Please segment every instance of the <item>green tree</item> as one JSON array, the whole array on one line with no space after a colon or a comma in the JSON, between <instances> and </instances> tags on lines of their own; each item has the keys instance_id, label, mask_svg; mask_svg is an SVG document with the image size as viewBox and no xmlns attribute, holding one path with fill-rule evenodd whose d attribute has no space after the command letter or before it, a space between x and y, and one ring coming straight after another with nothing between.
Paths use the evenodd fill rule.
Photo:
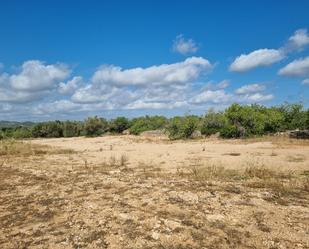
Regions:
<instances>
[{"instance_id":1,"label":"green tree","mask_svg":"<svg viewBox=\"0 0 309 249\"><path fill-rule=\"evenodd\" d=\"M262 111L262 107L258 105L244 106L242 106L238 104L232 104L225 112L225 114L229 121L231 125L235 126L238 130L237 134L240 136L244 136L261 135L264 133L265 123L265 116Z\"/></svg>"},{"instance_id":2,"label":"green tree","mask_svg":"<svg viewBox=\"0 0 309 249\"><path fill-rule=\"evenodd\" d=\"M106 120L102 118L96 116L94 117L90 117L86 119L84 123L84 127L85 135L88 136L99 136L103 134L107 130L108 126L108 124Z\"/></svg>"},{"instance_id":3,"label":"green tree","mask_svg":"<svg viewBox=\"0 0 309 249\"><path fill-rule=\"evenodd\" d=\"M171 119L168 126L167 127L168 134L170 139L185 139L190 138L193 133L197 128L199 123L199 118L195 116L187 116L183 117L175 117Z\"/></svg>"},{"instance_id":4,"label":"green tree","mask_svg":"<svg viewBox=\"0 0 309 249\"><path fill-rule=\"evenodd\" d=\"M216 112L211 109L210 109L204 117L203 116L201 127L201 133L205 135L209 135L214 134L218 132L221 132L222 128L224 128L227 124L227 120L224 114L220 112Z\"/></svg>"},{"instance_id":5,"label":"green tree","mask_svg":"<svg viewBox=\"0 0 309 249\"><path fill-rule=\"evenodd\" d=\"M234 125L230 123L227 123L220 131L220 136L224 138L238 138L242 136L241 131L239 128Z\"/></svg>"},{"instance_id":6,"label":"green tree","mask_svg":"<svg viewBox=\"0 0 309 249\"><path fill-rule=\"evenodd\" d=\"M268 108L264 107L263 109L264 119L264 134L274 133L282 130L284 121L284 115L276 108L272 108L274 107Z\"/></svg>"},{"instance_id":7,"label":"green tree","mask_svg":"<svg viewBox=\"0 0 309 249\"><path fill-rule=\"evenodd\" d=\"M29 128L25 127L17 127L13 133L12 132L12 137L16 139L31 138L32 136L31 130Z\"/></svg>"},{"instance_id":8,"label":"green tree","mask_svg":"<svg viewBox=\"0 0 309 249\"><path fill-rule=\"evenodd\" d=\"M118 133L122 133L122 132L130 127L130 123L128 119L125 117L118 117L110 121L110 131L113 132Z\"/></svg>"},{"instance_id":9,"label":"green tree","mask_svg":"<svg viewBox=\"0 0 309 249\"><path fill-rule=\"evenodd\" d=\"M52 121L39 123L35 124L32 129L32 136L35 137L43 137L52 138L63 137L63 130L61 121L55 120L57 121Z\"/></svg>"},{"instance_id":10,"label":"green tree","mask_svg":"<svg viewBox=\"0 0 309 249\"><path fill-rule=\"evenodd\" d=\"M66 137L74 137L82 135L83 130L83 126L82 122L72 121L67 121L63 122L63 136Z\"/></svg>"},{"instance_id":11,"label":"green tree","mask_svg":"<svg viewBox=\"0 0 309 249\"><path fill-rule=\"evenodd\" d=\"M151 116L147 116L143 117L135 118L131 121L130 132L133 134L137 135L144 131L153 130L163 129L166 127L167 123L167 118L163 116L155 116L149 117Z\"/></svg>"},{"instance_id":12,"label":"green tree","mask_svg":"<svg viewBox=\"0 0 309 249\"><path fill-rule=\"evenodd\" d=\"M299 103L293 104L286 103L282 105L277 109L283 114L284 119L283 122L283 127L281 127L285 130L304 129L306 128L306 119L307 121L306 113L303 109L303 105Z\"/></svg>"}]
</instances>

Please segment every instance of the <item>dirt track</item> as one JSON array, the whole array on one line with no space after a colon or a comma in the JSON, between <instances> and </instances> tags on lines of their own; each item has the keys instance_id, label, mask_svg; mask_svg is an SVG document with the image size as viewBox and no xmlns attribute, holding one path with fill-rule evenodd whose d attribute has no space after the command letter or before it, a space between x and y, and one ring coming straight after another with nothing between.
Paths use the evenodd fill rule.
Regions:
<instances>
[{"instance_id":1,"label":"dirt track","mask_svg":"<svg viewBox=\"0 0 309 249\"><path fill-rule=\"evenodd\" d=\"M309 193L303 190L279 196L273 189L250 187L242 181L211 179L206 181L196 180L189 175L190 167L207 163L219 164L236 169L246 167L251 160L288 170L309 172L309 146L305 144L267 141L242 142L236 141L207 141L173 142L128 137L81 138L34 140L31 144L53 146L72 149L76 152L60 151L52 153L52 148L48 152L26 156L1 156L0 191L1 195L0 210L0 248L309 248Z\"/></svg>"}]
</instances>

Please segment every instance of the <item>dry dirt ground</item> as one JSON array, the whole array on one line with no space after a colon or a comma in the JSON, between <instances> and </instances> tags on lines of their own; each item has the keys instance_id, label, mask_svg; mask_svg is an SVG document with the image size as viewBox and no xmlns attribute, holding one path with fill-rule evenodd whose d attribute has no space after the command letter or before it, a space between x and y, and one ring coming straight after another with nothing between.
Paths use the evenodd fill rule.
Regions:
<instances>
[{"instance_id":1,"label":"dry dirt ground","mask_svg":"<svg viewBox=\"0 0 309 249\"><path fill-rule=\"evenodd\" d=\"M75 248L203 248L207 249L224 248L309 248L309 142L279 138L269 138L245 140L231 140L205 139L190 141L169 141L165 139L125 136L106 136L94 138L42 139L23 142L1 143L0 151L0 248Z\"/></svg>"}]
</instances>

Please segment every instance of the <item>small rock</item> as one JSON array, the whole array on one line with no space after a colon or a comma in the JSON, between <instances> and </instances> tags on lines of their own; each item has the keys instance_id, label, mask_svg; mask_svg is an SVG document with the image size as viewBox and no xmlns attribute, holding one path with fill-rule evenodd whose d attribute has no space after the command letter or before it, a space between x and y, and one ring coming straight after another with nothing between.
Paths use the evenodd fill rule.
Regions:
<instances>
[{"instance_id":1,"label":"small rock","mask_svg":"<svg viewBox=\"0 0 309 249\"><path fill-rule=\"evenodd\" d=\"M211 222L216 222L224 220L225 218L223 215L219 214L214 214L210 215L207 215L207 220L209 220Z\"/></svg>"},{"instance_id":2,"label":"small rock","mask_svg":"<svg viewBox=\"0 0 309 249\"><path fill-rule=\"evenodd\" d=\"M108 172L111 176L112 175L121 173L121 171L119 170L112 170Z\"/></svg>"},{"instance_id":3,"label":"small rock","mask_svg":"<svg viewBox=\"0 0 309 249\"><path fill-rule=\"evenodd\" d=\"M169 229L173 231L176 230L176 229L181 227L181 224L179 222L170 220L165 220L164 223Z\"/></svg>"},{"instance_id":4,"label":"small rock","mask_svg":"<svg viewBox=\"0 0 309 249\"><path fill-rule=\"evenodd\" d=\"M182 192L177 194L178 198L179 198L185 202L193 204L195 204L199 202L199 198L198 195L190 192Z\"/></svg>"},{"instance_id":5,"label":"small rock","mask_svg":"<svg viewBox=\"0 0 309 249\"><path fill-rule=\"evenodd\" d=\"M153 232L151 236L154 240L158 240L160 238L160 234L156 232Z\"/></svg>"},{"instance_id":6,"label":"small rock","mask_svg":"<svg viewBox=\"0 0 309 249\"><path fill-rule=\"evenodd\" d=\"M125 135L130 135L130 131L131 130L127 129L123 131L122 134Z\"/></svg>"},{"instance_id":7,"label":"small rock","mask_svg":"<svg viewBox=\"0 0 309 249\"><path fill-rule=\"evenodd\" d=\"M130 220L132 220L132 217L128 214L124 213L120 213L118 216L121 220L125 221Z\"/></svg>"},{"instance_id":8,"label":"small rock","mask_svg":"<svg viewBox=\"0 0 309 249\"><path fill-rule=\"evenodd\" d=\"M197 138L201 138L202 136L201 131L197 130L196 130L191 134L191 138L194 138L192 139Z\"/></svg>"}]
</instances>

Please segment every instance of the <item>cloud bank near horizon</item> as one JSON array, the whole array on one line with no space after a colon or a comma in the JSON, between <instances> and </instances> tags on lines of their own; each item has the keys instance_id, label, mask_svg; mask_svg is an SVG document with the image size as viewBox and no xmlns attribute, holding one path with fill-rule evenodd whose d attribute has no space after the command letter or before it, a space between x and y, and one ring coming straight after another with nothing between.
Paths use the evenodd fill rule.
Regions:
<instances>
[{"instance_id":1,"label":"cloud bank near horizon","mask_svg":"<svg viewBox=\"0 0 309 249\"><path fill-rule=\"evenodd\" d=\"M26 61L11 73L5 71L6 67L0 62L0 112L2 119L27 117L31 119L50 118L54 117L71 118L77 113L96 113L104 111L147 110L169 110L173 109L194 110L205 110L210 107L222 108L234 102L246 104L255 103L266 103L274 99L275 95L269 91L263 82L247 83L237 87L233 86L234 82L229 79L222 79L218 81L211 81L211 75L219 64L200 56L191 56L177 62L166 64L154 65L146 67L123 68L119 66L109 64L99 65L89 78L76 74L71 66L65 63L49 64L39 60L30 60ZM287 59L291 53L304 50L309 43L309 37L306 29L299 29L294 32L282 47L275 49L264 48L240 55L230 64L228 71L235 73L245 73L259 67L267 67ZM308 86L309 74L309 56L292 60L278 71L279 77L298 77L302 86ZM193 39L187 39L181 34L173 41L173 51L185 55L196 53L199 48Z\"/></svg>"}]
</instances>

